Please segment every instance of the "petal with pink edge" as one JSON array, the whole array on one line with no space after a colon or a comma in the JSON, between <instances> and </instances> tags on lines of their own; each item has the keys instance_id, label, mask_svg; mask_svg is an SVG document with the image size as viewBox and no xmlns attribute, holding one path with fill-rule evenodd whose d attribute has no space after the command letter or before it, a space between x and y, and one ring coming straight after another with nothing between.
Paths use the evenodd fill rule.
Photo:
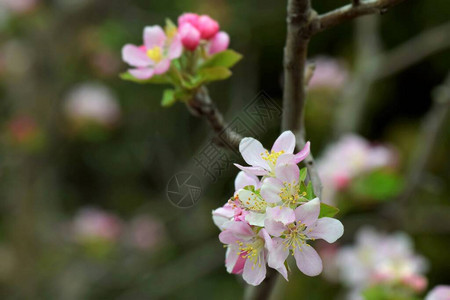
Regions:
<instances>
[{"instance_id":1,"label":"petal with pink edge","mask_svg":"<svg viewBox=\"0 0 450 300\"><path fill-rule=\"evenodd\" d=\"M322 261L320 257L314 248L307 244L306 244L299 248L294 249L294 255L298 269L306 275L311 276L315 276L319 275L322 271Z\"/></svg>"},{"instance_id":2,"label":"petal with pink edge","mask_svg":"<svg viewBox=\"0 0 450 300\"><path fill-rule=\"evenodd\" d=\"M242 240L246 240L254 236L254 233L250 226L245 222L239 221L232 221L225 226L226 230L232 232L235 237Z\"/></svg>"},{"instance_id":3,"label":"petal with pink edge","mask_svg":"<svg viewBox=\"0 0 450 300\"><path fill-rule=\"evenodd\" d=\"M219 235L219 239L221 243L226 244L233 244L237 242L238 240L238 239L231 230L223 230Z\"/></svg>"},{"instance_id":4,"label":"petal with pink edge","mask_svg":"<svg viewBox=\"0 0 450 300\"><path fill-rule=\"evenodd\" d=\"M266 275L266 263L264 258L263 255L259 254L257 263L255 263L251 260L247 259L244 266L243 275L243 279L249 284L255 286L260 284L264 279Z\"/></svg>"},{"instance_id":5,"label":"petal with pink edge","mask_svg":"<svg viewBox=\"0 0 450 300\"><path fill-rule=\"evenodd\" d=\"M280 192L281 190L284 186L281 181L275 178L266 178L262 183L260 192L262 197L269 203L277 203L281 201Z\"/></svg>"},{"instance_id":6,"label":"petal with pink edge","mask_svg":"<svg viewBox=\"0 0 450 300\"><path fill-rule=\"evenodd\" d=\"M144 32L143 36L144 44L147 49L151 49L155 47L156 46L161 47L163 46L166 39L166 36L163 29L160 26L157 25L153 26L148 26L144 28Z\"/></svg>"},{"instance_id":7,"label":"petal with pink edge","mask_svg":"<svg viewBox=\"0 0 450 300\"><path fill-rule=\"evenodd\" d=\"M308 237L318 239L323 239L329 243L333 243L342 236L344 232L344 228L342 224L339 220L332 218L326 217L318 219L316 223L310 227L308 227L308 234L307 232Z\"/></svg>"},{"instance_id":8,"label":"petal with pink edge","mask_svg":"<svg viewBox=\"0 0 450 300\"><path fill-rule=\"evenodd\" d=\"M128 70L131 75L138 79L143 80L151 78L154 74L154 70L150 68L141 68L137 69L130 69Z\"/></svg>"},{"instance_id":9,"label":"petal with pink edge","mask_svg":"<svg viewBox=\"0 0 450 300\"><path fill-rule=\"evenodd\" d=\"M271 151L274 152L284 151L286 153L293 153L295 146L296 141L295 136L291 131L284 131L277 139L274 143L272 148Z\"/></svg>"},{"instance_id":10,"label":"petal with pink edge","mask_svg":"<svg viewBox=\"0 0 450 300\"><path fill-rule=\"evenodd\" d=\"M169 70L170 66L170 59L163 59L163 60L156 64L154 68L155 75L156 74L161 74L165 73Z\"/></svg>"},{"instance_id":11,"label":"petal with pink edge","mask_svg":"<svg viewBox=\"0 0 450 300\"><path fill-rule=\"evenodd\" d=\"M245 167L241 165L234 163L235 166L246 173L258 176L263 176L268 174L268 171L261 167Z\"/></svg>"},{"instance_id":12,"label":"petal with pink edge","mask_svg":"<svg viewBox=\"0 0 450 300\"><path fill-rule=\"evenodd\" d=\"M296 154L295 155L295 163L297 164L302 161L309 155L310 151L310 142L307 142L302 150Z\"/></svg>"},{"instance_id":13,"label":"petal with pink edge","mask_svg":"<svg viewBox=\"0 0 450 300\"><path fill-rule=\"evenodd\" d=\"M278 237L282 235L284 231L288 230L287 229L285 225L283 225L283 223L277 221L271 220L273 219L266 218L264 223L266 231L269 233L273 236Z\"/></svg>"},{"instance_id":14,"label":"petal with pink edge","mask_svg":"<svg viewBox=\"0 0 450 300\"><path fill-rule=\"evenodd\" d=\"M237 174L235 181L235 190L238 190L243 188L247 186L255 186L255 188L258 188L259 186L259 180L255 175L246 173L247 172L242 171Z\"/></svg>"},{"instance_id":15,"label":"petal with pink edge","mask_svg":"<svg viewBox=\"0 0 450 300\"><path fill-rule=\"evenodd\" d=\"M181 56L183 48L180 36L178 34L174 36L169 47L168 56L171 60L175 59Z\"/></svg>"},{"instance_id":16,"label":"petal with pink edge","mask_svg":"<svg viewBox=\"0 0 450 300\"><path fill-rule=\"evenodd\" d=\"M252 166L256 166L261 167L265 169L269 169L269 165L262 157L266 152L266 150L259 141L253 138L243 138L240 143L239 150L246 163Z\"/></svg>"},{"instance_id":17,"label":"petal with pink edge","mask_svg":"<svg viewBox=\"0 0 450 300\"><path fill-rule=\"evenodd\" d=\"M280 155L277 160L276 163L276 167L291 164L296 164L295 159L295 158L294 154L289 153L285 153L281 155Z\"/></svg>"},{"instance_id":18,"label":"petal with pink edge","mask_svg":"<svg viewBox=\"0 0 450 300\"><path fill-rule=\"evenodd\" d=\"M285 165L276 167L275 172L276 177L285 183L298 183L299 179L299 171L300 173L298 166L295 164L287 164L289 165Z\"/></svg>"},{"instance_id":19,"label":"petal with pink edge","mask_svg":"<svg viewBox=\"0 0 450 300\"><path fill-rule=\"evenodd\" d=\"M225 257L225 265L228 273L232 273L233 270L239 257L239 248L236 246L229 246L227 249Z\"/></svg>"},{"instance_id":20,"label":"petal with pink edge","mask_svg":"<svg viewBox=\"0 0 450 300\"><path fill-rule=\"evenodd\" d=\"M279 206L275 207L270 207L266 209L267 218L271 219L275 221L283 223L285 225L289 224L294 222L296 217L295 213L293 209L286 207Z\"/></svg>"},{"instance_id":21,"label":"petal with pink edge","mask_svg":"<svg viewBox=\"0 0 450 300\"><path fill-rule=\"evenodd\" d=\"M138 46L127 44L122 49L122 59L127 63L132 66L137 67L146 67L152 64L152 62L145 52L141 50Z\"/></svg>"},{"instance_id":22,"label":"petal with pink edge","mask_svg":"<svg viewBox=\"0 0 450 300\"><path fill-rule=\"evenodd\" d=\"M320 199L316 198L312 200L303 204L295 209L295 217L297 222L300 222L304 224L309 227L310 226L314 224L318 219L318 218L320 211Z\"/></svg>"}]
</instances>

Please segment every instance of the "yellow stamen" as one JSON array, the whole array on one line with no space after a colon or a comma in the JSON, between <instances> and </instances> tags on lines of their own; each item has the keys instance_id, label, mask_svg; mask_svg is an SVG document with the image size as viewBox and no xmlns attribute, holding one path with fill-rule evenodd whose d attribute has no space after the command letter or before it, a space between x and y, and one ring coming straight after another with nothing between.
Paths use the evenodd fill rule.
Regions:
<instances>
[{"instance_id":1,"label":"yellow stamen","mask_svg":"<svg viewBox=\"0 0 450 300\"><path fill-rule=\"evenodd\" d=\"M147 56L151 59L156 63L161 61L163 57L162 56L162 52L161 47L157 46L156 46L151 49L147 50Z\"/></svg>"}]
</instances>

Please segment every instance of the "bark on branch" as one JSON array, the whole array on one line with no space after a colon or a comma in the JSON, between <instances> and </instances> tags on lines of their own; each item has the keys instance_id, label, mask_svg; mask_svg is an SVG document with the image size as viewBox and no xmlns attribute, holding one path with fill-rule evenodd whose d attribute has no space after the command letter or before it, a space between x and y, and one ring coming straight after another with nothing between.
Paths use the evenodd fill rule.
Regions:
<instances>
[{"instance_id":1,"label":"bark on branch","mask_svg":"<svg viewBox=\"0 0 450 300\"><path fill-rule=\"evenodd\" d=\"M223 147L231 147L235 149L239 149L239 145L240 141L243 137L239 134L230 129L225 122L223 116L209 96L209 94L206 88L202 87L195 95L191 101L187 102L187 106L190 112L195 116L200 117L204 117L208 122L213 130L216 134L215 142L219 145Z\"/></svg>"},{"instance_id":2,"label":"bark on branch","mask_svg":"<svg viewBox=\"0 0 450 300\"><path fill-rule=\"evenodd\" d=\"M311 23L311 33L312 35L330 28L340 24L346 21L354 19L361 16L372 14L382 14L386 12L389 8L398 4L405 0L367 0L365 1L359 1L359 4L355 5L355 3L347 5L324 14L317 16Z\"/></svg>"}]
</instances>

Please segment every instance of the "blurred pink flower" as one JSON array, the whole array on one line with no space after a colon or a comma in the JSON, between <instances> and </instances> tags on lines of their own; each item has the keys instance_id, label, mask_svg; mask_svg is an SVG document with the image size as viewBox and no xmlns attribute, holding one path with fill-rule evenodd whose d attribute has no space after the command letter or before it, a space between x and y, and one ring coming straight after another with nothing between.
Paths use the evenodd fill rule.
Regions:
<instances>
[{"instance_id":1,"label":"blurred pink flower","mask_svg":"<svg viewBox=\"0 0 450 300\"><path fill-rule=\"evenodd\" d=\"M207 40L213 38L219 30L219 23L207 15L200 15L198 19L198 23L197 27L200 32L201 36L202 39L206 39Z\"/></svg>"},{"instance_id":2,"label":"blurred pink flower","mask_svg":"<svg viewBox=\"0 0 450 300\"><path fill-rule=\"evenodd\" d=\"M425 300L450 300L450 286L448 285L441 285L434 287L427 295L425 298Z\"/></svg>"},{"instance_id":3,"label":"blurred pink flower","mask_svg":"<svg viewBox=\"0 0 450 300\"><path fill-rule=\"evenodd\" d=\"M161 222L154 218L150 216L145 215L141 215L133 218L130 223L129 228L129 240L132 246L138 249L145 250L149 250L154 248L161 243L166 235L164 226Z\"/></svg>"},{"instance_id":4,"label":"blurred pink flower","mask_svg":"<svg viewBox=\"0 0 450 300\"><path fill-rule=\"evenodd\" d=\"M401 284L410 288L414 291L419 292L423 290L426 286L426 279L423 275L427 268L427 262L422 256L418 255L414 252L412 241L406 234L402 233L386 234L378 232L371 228L363 228L357 232L355 245L343 247L338 251L335 260L339 272L340 280L354 291L360 291L374 284L392 285Z\"/></svg>"},{"instance_id":5,"label":"blurred pink flower","mask_svg":"<svg viewBox=\"0 0 450 300\"><path fill-rule=\"evenodd\" d=\"M324 152L317 162L318 170L324 187L322 200L327 203L333 203L335 193L340 190L346 188L353 178L375 169L395 164L395 154L390 148L381 145L375 146L371 145L368 141L361 137L353 134L348 134L335 143L329 146Z\"/></svg>"},{"instance_id":6,"label":"blurred pink flower","mask_svg":"<svg viewBox=\"0 0 450 300\"><path fill-rule=\"evenodd\" d=\"M40 131L38 125L34 119L29 116L25 115L21 115L15 117L9 121L8 128L14 142L20 143L24 143L33 139L37 136Z\"/></svg>"},{"instance_id":7,"label":"blurred pink flower","mask_svg":"<svg viewBox=\"0 0 450 300\"><path fill-rule=\"evenodd\" d=\"M342 87L348 78L348 72L344 65L340 62L332 58L326 57L318 57L315 61L316 68L315 69L314 74L310 81L309 86L311 89L324 88L338 89Z\"/></svg>"},{"instance_id":8,"label":"blurred pink flower","mask_svg":"<svg viewBox=\"0 0 450 300\"><path fill-rule=\"evenodd\" d=\"M229 35L225 32L221 31L216 34L211 40L209 47L208 54L212 55L216 53L221 52L227 49L229 45L230 39Z\"/></svg>"},{"instance_id":9,"label":"blurred pink flower","mask_svg":"<svg viewBox=\"0 0 450 300\"><path fill-rule=\"evenodd\" d=\"M144 45L140 46L136 46L131 44L126 44L122 49L122 56L123 60L134 68L129 69L129 73L138 79L148 79L155 75L166 73L170 69L171 60L178 58L182 53L182 45L179 35L175 32L173 36L167 35L161 27L156 25L157 26L145 26L143 35Z\"/></svg>"},{"instance_id":10,"label":"blurred pink flower","mask_svg":"<svg viewBox=\"0 0 450 300\"><path fill-rule=\"evenodd\" d=\"M3 5L4 9L9 9L11 12L16 13L25 13L30 11L34 9L37 5L39 1L37 0L0 0L0 9L1 9Z\"/></svg>"},{"instance_id":11,"label":"blurred pink flower","mask_svg":"<svg viewBox=\"0 0 450 300\"><path fill-rule=\"evenodd\" d=\"M112 242L116 242L121 234L123 227L122 221L115 215L96 208L89 207L81 209L76 215L72 224L72 228L75 240L82 242L96 240Z\"/></svg>"},{"instance_id":12,"label":"blurred pink flower","mask_svg":"<svg viewBox=\"0 0 450 300\"><path fill-rule=\"evenodd\" d=\"M182 25L181 24L179 29L179 33L181 40L181 41L184 47L189 50L192 51L196 49L200 42L200 34L198 30L191 24L190 23L186 23Z\"/></svg>"},{"instance_id":13,"label":"blurred pink flower","mask_svg":"<svg viewBox=\"0 0 450 300\"><path fill-rule=\"evenodd\" d=\"M107 127L114 125L119 120L121 112L116 98L109 88L100 84L94 83L84 83L77 86L70 91L67 96L64 105L65 112L68 118L78 123L86 121L89 122L94 122Z\"/></svg>"}]
</instances>

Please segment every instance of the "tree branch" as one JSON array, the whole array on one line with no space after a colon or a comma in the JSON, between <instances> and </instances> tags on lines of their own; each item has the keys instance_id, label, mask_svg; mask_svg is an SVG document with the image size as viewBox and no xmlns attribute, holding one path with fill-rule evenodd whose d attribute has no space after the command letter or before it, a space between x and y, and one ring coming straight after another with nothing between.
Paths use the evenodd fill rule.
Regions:
<instances>
[{"instance_id":1,"label":"tree branch","mask_svg":"<svg viewBox=\"0 0 450 300\"><path fill-rule=\"evenodd\" d=\"M417 143L416 150L411 161L411 165L408 174L405 188L399 200L399 203L404 205L407 200L411 197L419 184L427 164L432 156L435 147L438 141L438 137L441 130L444 126L447 119L447 115L450 109L450 72L444 83L433 91L433 105L431 109L427 114L423 123L421 133Z\"/></svg>"},{"instance_id":2,"label":"tree branch","mask_svg":"<svg viewBox=\"0 0 450 300\"><path fill-rule=\"evenodd\" d=\"M423 32L394 49L381 56L380 61L380 66L376 75L378 80L380 79L394 74L404 69L437 52L450 47L450 22L449 22Z\"/></svg>"},{"instance_id":3,"label":"tree branch","mask_svg":"<svg viewBox=\"0 0 450 300\"><path fill-rule=\"evenodd\" d=\"M239 145L240 141L243 137L239 134L235 132L227 126L221 113L218 109L214 103L210 98L206 87L202 87L195 95L191 101L187 102L187 106L190 112L195 116L200 117L204 117L208 122L213 130L217 134L215 141L217 144L223 147L231 147L235 149L239 149Z\"/></svg>"},{"instance_id":4,"label":"tree branch","mask_svg":"<svg viewBox=\"0 0 450 300\"><path fill-rule=\"evenodd\" d=\"M398 4L405 0L369 0L367 1L361 1L357 6L355 3L347 5L327 13L318 16L311 22L311 26L310 30L311 34L315 34L340 24L346 21L351 20L364 15L375 14L382 14L386 12L389 8Z\"/></svg>"}]
</instances>

